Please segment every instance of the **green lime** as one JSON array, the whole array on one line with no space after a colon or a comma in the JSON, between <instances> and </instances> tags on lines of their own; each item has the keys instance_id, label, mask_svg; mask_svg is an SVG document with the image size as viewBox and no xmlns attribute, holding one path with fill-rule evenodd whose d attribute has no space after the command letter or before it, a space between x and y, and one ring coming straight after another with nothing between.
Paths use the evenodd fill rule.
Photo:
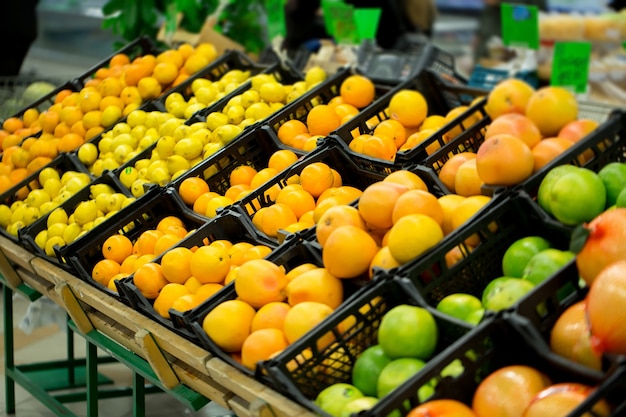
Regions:
<instances>
[{"instance_id":1,"label":"green lime","mask_svg":"<svg viewBox=\"0 0 626 417\"><path fill-rule=\"evenodd\" d=\"M378 335L378 342L383 349L386 355L393 359L406 357L427 360L433 353L437 345L438 337L438 330L436 321L430 312L426 308L408 305L400 305L393 308L386 313L381 320Z\"/></svg>"},{"instance_id":2,"label":"green lime","mask_svg":"<svg viewBox=\"0 0 626 417\"><path fill-rule=\"evenodd\" d=\"M392 361L384 352L380 345L374 345L363 351L355 361L352 371L352 381L355 386L360 389L363 394L367 396L376 396L377 390L377 383L380 373L385 366Z\"/></svg>"},{"instance_id":3,"label":"green lime","mask_svg":"<svg viewBox=\"0 0 626 417\"><path fill-rule=\"evenodd\" d=\"M346 383L336 383L326 388L319 393L315 400L315 404L328 414L335 417L339 417L341 411L344 406L355 399L363 397L363 395L358 388Z\"/></svg>"},{"instance_id":4,"label":"green lime","mask_svg":"<svg viewBox=\"0 0 626 417\"><path fill-rule=\"evenodd\" d=\"M615 204L621 191L626 187L626 164L619 162L612 162L603 167L598 173L598 175L604 184L606 191L606 206L609 207Z\"/></svg>"},{"instance_id":5,"label":"green lime","mask_svg":"<svg viewBox=\"0 0 626 417\"><path fill-rule=\"evenodd\" d=\"M413 358L400 358L392 361L383 369L379 377L377 393L379 399L384 397L421 370L424 366L425 362L419 359Z\"/></svg>"},{"instance_id":6,"label":"green lime","mask_svg":"<svg viewBox=\"0 0 626 417\"><path fill-rule=\"evenodd\" d=\"M477 310L482 310L482 303L478 298L470 294L458 293L454 293L448 295L439 301L439 302L435 308L443 313L451 316L463 321L468 321L468 318Z\"/></svg>"},{"instance_id":7,"label":"green lime","mask_svg":"<svg viewBox=\"0 0 626 417\"><path fill-rule=\"evenodd\" d=\"M531 282L535 285L539 284L556 273L560 269L563 267L575 257L575 253L568 251L563 251L552 248L548 248L534 255L529 261L524 271L522 278Z\"/></svg>"},{"instance_id":8,"label":"green lime","mask_svg":"<svg viewBox=\"0 0 626 417\"><path fill-rule=\"evenodd\" d=\"M552 210L550 206L550 198L552 186L555 181L563 175L569 172L575 171L578 167L571 165L562 165L554 168L549 171L546 175L541 182L539 187L537 196L537 200L539 204L547 213L552 214Z\"/></svg>"},{"instance_id":9,"label":"green lime","mask_svg":"<svg viewBox=\"0 0 626 417\"><path fill-rule=\"evenodd\" d=\"M529 236L518 239L507 248L502 260L502 267L503 275L517 278L521 278L528 261L536 254L543 250L551 247L551 243L543 237L537 236Z\"/></svg>"},{"instance_id":10,"label":"green lime","mask_svg":"<svg viewBox=\"0 0 626 417\"><path fill-rule=\"evenodd\" d=\"M500 277L493 280L488 284L483 292L482 298L482 302L485 309L497 312L511 307L521 298L534 288L534 284L530 281L518 278L508 277Z\"/></svg>"}]
</instances>

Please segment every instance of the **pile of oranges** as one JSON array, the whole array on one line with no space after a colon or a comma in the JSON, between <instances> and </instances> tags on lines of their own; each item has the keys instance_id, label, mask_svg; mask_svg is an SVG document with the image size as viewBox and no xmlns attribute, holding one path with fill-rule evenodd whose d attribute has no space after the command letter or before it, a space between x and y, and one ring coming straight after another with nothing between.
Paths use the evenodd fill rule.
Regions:
<instances>
[{"instance_id":1,"label":"pile of oranges","mask_svg":"<svg viewBox=\"0 0 626 417\"><path fill-rule=\"evenodd\" d=\"M374 83L368 78L362 75L354 74L344 79L340 85L339 94L331 99L325 104L317 104L307 113L305 121L294 119L287 121L279 127L277 134L280 141L288 146L302 150L309 151L315 148L318 139L326 136L354 117L359 114L360 110L371 104L375 97L376 91Z\"/></svg>"}]
</instances>

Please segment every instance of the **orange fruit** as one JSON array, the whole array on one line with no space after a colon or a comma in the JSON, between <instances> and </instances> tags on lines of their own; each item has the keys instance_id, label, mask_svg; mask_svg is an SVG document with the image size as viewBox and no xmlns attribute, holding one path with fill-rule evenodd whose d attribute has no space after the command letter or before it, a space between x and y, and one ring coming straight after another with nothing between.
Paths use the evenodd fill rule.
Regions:
<instances>
[{"instance_id":1,"label":"orange fruit","mask_svg":"<svg viewBox=\"0 0 626 417\"><path fill-rule=\"evenodd\" d=\"M137 84L138 90L143 100L153 99L158 97L162 91L162 87L158 80L151 76L141 78Z\"/></svg>"},{"instance_id":2,"label":"orange fruit","mask_svg":"<svg viewBox=\"0 0 626 417\"><path fill-rule=\"evenodd\" d=\"M383 121L377 125L372 134L379 137L386 137L391 138L394 142L397 149L399 149L406 141L407 137L405 127L398 121L393 119L389 119Z\"/></svg>"},{"instance_id":3,"label":"orange fruit","mask_svg":"<svg viewBox=\"0 0 626 417\"><path fill-rule=\"evenodd\" d=\"M214 343L220 348L226 352L240 352L244 342L250 333L250 329L251 323L256 313L254 308L244 301L238 299L225 301L217 306L206 315L202 322L202 326L204 330Z\"/></svg>"},{"instance_id":4,"label":"orange fruit","mask_svg":"<svg viewBox=\"0 0 626 417\"><path fill-rule=\"evenodd\" d=\"M178 69L182 67L186 58L185 54L183 52L188 49L188 47L192 45L187 44L184 48L181 44L182 50L169 49L160 53L156 57L156 61L157 65L155 65L154 72L156 72L157 67L159 63L170 63L174 65L178 73Z\"/></svg>"},{"instance_id":5,"label":"orange fruit","mask_svg":"<svg viewBox=\"0 0 626 417\"><path fill-rule=\"evenodd\" d=\"M470 407L457 400L449 399L437 399L435 400L429 400L412 409L407 415L407 417L424 417L440 415L447 415L457 417L477 417Z\"/></svg>"},{"instance_id":6,"label":"orange fruit","mask_svg":"<svg viewBox=\"0 0 626 417\"><path fill-rule=\"evenodd\" d=\"M321 135L326 136L339 127L341 123L341 119L336 113L333 108L323 104L321 104L312 108L307 115L306 124L308 128L308 132L312 135Z\"/></svg>"},{"instance_id":7,"label":"orange fruit","mask_svg":"<svg viewBox=\"0 0 626 417\"><path fill-rule=\"evenodd\" d=\"M270 359L273 355L285 349L289 345L282 330L270 328L254 331L247 337L242 346L241 353L241 359L243 366L251 370L255 371L258 362Z\"/></svg>"},{"instance_id":8,"label":"orange fruit","mask_svg":"<svg viewBox=\"0 0 626 417\"><path fill-rule=\"evenodd\" d=\"M138 267L133 276L133 283L145 298L154 299L157 297L159 292L168 282L162 274L161 265L153 262L149 262Z\"/></svg>"},{"instance_id":9,"label":"orange fruit","mask_svg":"<svg viewBox=\"0 0 626 417\"><path fill-rule=\"evenodd\" d=\"M277 132L278 137L281 142L289 146L293 146L293 140L298 134L308 133L308 129L306 125L301 121L296 119L292 119L282 124L279 128Z\"/></svg>"},{"instance_id":10,"label":"orange fruit","mask_svg":"<svg viewBox=\"0 0 626 417\"><path fill-rule=\"evenodd\" d=\"M120 273L122 273L128 276L134 272L136 268L135 267L135 263L138 258L138 254L131 254L130 256L126 257L120 266Z\"/></svg>"},{"instance_id":11,"label":"orange fruit","mask_svg":"<svg viewBox=\"0 0 626 417\"><path fill-rule=\"evenodd\" d=\"M161 266L163 275L167 281L182 284L192 275L191 270L191 260L193 253L190 249L183 247L175 247L164 253L161 259Z\"/></svg>"},{"instance_id":12,"label":"orange fruit","mask_svg":"<svg viewBox=\"0 0 626 417\"><path fill-rule=\"evenodd\" d=\"M218 193L209 191L199 195L193 204L192 208L194 212L205 215L207 211L208 204L213 198L221 196Z\"/></svg>"},{"instance_id":13,"label":"orange fruit","mask_svg":"<svg viewBox=\"0 0 626 417\"><path fill-rule=\"evenodd\" d=\"M97 282L104 286L108 286L109 282L113 276L120 272L120 264L112 259L104 259L98 262L93 266L91 277Z\"/></svg>"},{"instance_id":14,"label":"orange fruit","mask_svg":"<svg viewBox=\"0 0 626 417\"><path fill-rule=\"evenodd\" d=\"M191 273L201 284L214 283L222 283L230 270L231 264L227 249L214 246L203 246L196 250L191 257L190 264Z\"/></svg>"},{"instance_id":15,"label":"orange fruit","mask_svg":"<svg viewBox=\"0 0 626 417\"><path fill-rule=\"evenodd\" d=\"M265 259L253 259L240 266L235 277L235 289L239 299L248 303L253 307L258 308L270 302L277 301L283 301L285 298L284 290L288 282L283 269L277 265Z\"/></svg>"},{"instance_id":16,"label":"orange fruit","mask_svg":"<svg viewBox=\"0 0 626 417\"><path fill-rule=\"evenodd\" d=\"M558 137L554 138L546 138L540 141L537 145L532 148L533 160L534 161L533 168L533 173L537 172L547 164L563 153L567 149L573 145L573 142L567 139Z\"/></svg>"},{"instance_id":17,"label":"orange fruit","mask_svg":"<svg viewBox=\"0 0 626 417\"><path fill-rule=\"evenodd\" d=\"M392 97L388 106L391 119L397 120L405 127L411 128L413 127L418 128L426 117L428 112L428 106L425 99L421 93L414 90L404 89L395 93Z\"/></svg>"},{"instance_id":18,"label":"orange fruit","mask_svg":"<svg viewBox=\"0 0 626 417\"><path fill-rule=\"evenodd\" d=\"M192 75L200 70L206 66L211 62L205 55L201 54L196 51L185 60L183 68L186 74Z\"/></svg>"},{"instance_id":19,"label":"orange fruit","mask_svg":"<svg viewBox=\"0 0 626 417\"><path fill-rule=\"evenodd\" d=\"M169 319L170 317L169 310L178 298L190 294L189 289L180 283L172 283L170 282L163 287L154 301L153 307L159 316Z\"/></svg>"},{"instance_id":20,"label":"orange fruit","mask_svg":"<svg viewBox=\"0 0 626 417\"><path fill-rule=\"evenodd\" d=\"M450 192L455 193L455 184L456 174L459 167L461 165L466 161L470 159L474 159L477 155L473 152L462 152L452 156L445 162L440 171L438 175L439 178L443 184Z\"/></svg>"},{"instance_id":21,"label":"orange fruit","mask_svg":"<svg viewBox=\"0 0 626 417\"><path fill-rule=\"evenodd\" d=\"M158 231L163 234L156 241L154 245L154 256L157 256L163 253L168 249L178 243L182 239L177 235L166 233Z\"/></svg>"},{"instance_id":22,"label":"orange fruit","mask_svg":"<svg viewBox=\"0 0 626 417\"><path fill-rule=\"evenodd\" d=\"M427 191L428 189L426 184L418 175L413 172L406 170L400 170L392 172L383 179L384 182L390 182L399 184L404 185L407 189L412 190L422 190Z\"/></svg>"},{"instance_id":23,"label":"orange fruit","mask_svg":"<svg viewBox=\"0 0 626 417\"><path fill-rule=\"evenodd\" d=\"M294 306L300 303L308 301L318 302L327 305L333 309L338 307L343 301L343 286L342 281L331 274L326 268L316 268L301 273L297 276L289 281L285 289L288 304Z\"/></svg>"},{"instance_id":24,"label":"orange fruit","mask_svg":"<svg viewBox=\"0 0 626 417\"><path fill-rule=\"evenodd\" d=\"M282 330L284 323L284 319L287 313L291 308L291 306L284 302L270 302L259 308L254 317L251 324L251 331L254 332L261 329L272 328Z\"/></svg>"},{"instance_id":25,"label":"orange fruit","mask_svg":"<svg viewBox=\"0 0 626 417\"><path fill-rule=\"evenodd\" d=\"M291 209L298 219L307 212L314 210L316 206L315 198L310 193L303 189L287 190L283 189L278 194L276 198L276 203L286 205Z\"/></svg>"},{"instance_id":26,"label":"orange fruit","mask_svg":"<svg viewBox=\"0 0 626 417\"><path fill-rule=\"evenodd\" d=\"M211 283L207 284L203 284L198 288L196 289L195 294L198 298L200 302L204 301L216 293L224 287L224 285L215 283Z\"/></svg>"},{"instance_id":27,"label":"orange fruit","mask_svg":"<svg viewBox=\"0 0 626 417\"><path fill-rule=\"evenodd\" d=\"M360 153L361 154L388 161L394 161L397 149L393 138L386 136L381 136L371 135L364 140Z\"/></svg>"},{"instance_id":28,"label":"orange fruit","mask_svg":"<svg viewBox=\"0 0 626 417\"><path fill-rule=\"evenodd\" d=\"M484 183L477 170L476 162L476 158L471 158L464 162L457 168L455 178L454 186L453 188L456 193L461 196L465 196L482 195L482 187Z\"/></svg>"},{"instance_id":29,"label":"orange fruit","mask_svg":"<svg viewBox=\"0 0 626 417\"><path fill-rule=\"evenodd\" d=\"M370 79L364 76L356 74L354 74L347 77L340 85L340 95L344 103L350 104L360 109L365 107L371 103L375 97L375 85Z\"/></svg>"},{"instance_id":30,"label":"orange fruit","mask_svg":"<svg viewBox=\"0 0 626 417\"><path fill-rule=\"evenodd\" d=\"M442 208L444 215L443 220L441 225L444 235L448 235L453 229L452 222L452 213L457 206L466 198L456 194L448 194L438 198L439 203Z\"/></svg>"},{"instance_id":31,"label":"orange fruit","mask_svg":"<svg viewBox=\"0 0 626 417\"><path fill-rule=\"evenodd\" d=\"M346 103L342 103L337 105L333 107L336 113L340 119L342 124L349 120L353 117L359 113L359 109L351 104Z\"/></svg>"},{"instance_id":32,"label":"orange fruit","mask_svg":"<svg viewBox=\"0 0 626 417\"><path fill-rule=\"evenodd\" d=\"M193 206L199 196L210 191L208 185L205 180L199 177L188 177L183 180L180 184L178 192L182 199L184 203L190 206Z\"/></svg>"},{"instance_id":33,"label":"orange fruit","mask_svg":"<svg viewBox=\"0 0 626 417\"><path fill-rule=\"evenodd\" d=\"M111 57L111 58L109 62L109 66L112 67L128 65L130 63L130 59L129 58L126 54L122 53L118 53Z\"/></svg>"},{"instance_id":34,"label":"orange fruit","mask_svg":"<svg viewBox=\"0 0 626 417\"><path fill-rule=\"evenodd\" d=\"M510 134L521 139L531 148L537 145L542 140L542 135L538 128L533 121L524 115L516 113L508 113L510 114L505 114L492 121L485 132L485 140L489 139L494 136L505 133L506 134Z\"/></svg>"},{"instance_id":35,"label":"orange fruit","mask_svg":"<svg viewBox=\"0 0 626 417\"><path fill-rule=\"evenodd\" d=\"M241 165L235 168L234 168L230 175L229 180L231 186L242 184L250 186L252 180L257 173L257 171L255 168L248 165Z\"/></svg>"},{"instance_id":36,"label":"orange fruit","mask_svg":"<svg viewBox=\"0 0 626 417\"><path fill-rule=\"evenodd\" d=\"M388 246L382 246L378 251L371 261L368 274L370 279L373 278L375 268L379 268L384 270L388 270L400 266L399 262L391 255L391 252Z\"/></svg>"},{"instance_id":37,"label":"orange fruit","mask_svg":"<svg viewBox=\"0 0 626 417\"><path fill-rule=\"evenodd\" d=\"M494 120L501 115L509 113L515 113L524 114L526 110L527 104L534 92L534 88L522 80L515 78L510 78L499 82L490 92L485 103L485 112Z\"/></svg>"},{"instance_id":38,"label":"orange fruit","mask_svg":"<svg viewBox=\"0 0 626 417\"><path fill-rule=\"evenodd\" d=\"M499 414L511 416L520 415L520 410L525 410L535 395L551 384L548 377L537 369L523 365L512 365L498 369L487 376L478 386L473 396L472 403L472 408L478 417L485 417Z\"/></svg>"},{"instance_id":39,"label":"orange fruit","mask_svg":"<svg viewBox=\"0 0 626 417\"><path fill-rule=\"evenodd\" d=\"M336 180L335 175L330 167L325 162L315 162L304 167L300 174L300 181L302 188L308 192L314 197L318 197L327 189L333 186L333 184Z\"/></svg>"},{"instance_id":40,"label":"orange fruit","mask_svg":"<svg viewBox=\"0 0 626 417\"><path fill-rule=\"evenodd\" d=\"M450 223L452 230L456 230L464 224L471 218L477 214L482 208L490 202L490 197L479 195L467 197L456 205L452 211L450 217ZM480 242L480 238L477 234L473 234L465 240L466 245L477 246ZM490 225L490 230L494 227Z\"/></svg>"},{"instance_id":41,"label":"orange fruit","mask_svg":"<svg viewBox=\"0 0 626 417\"><path fill-rule=\"evenodd\" d=\"M443 210L437 198L431 192L420 190L409 190L398 197L394 206L392 214L392 220L394 224L401 218L410 214L423 214L429 216L440 225L442 224L444 215Z\"/></svg>"},{"instance_id":42,"label":"orange fruit","mask_svg":"<svg viewBox=\"0 0 626 417\"><path fill-rule=\"evenodd\" d=\"M2 127L4 130L10 133L14 133L16 131L23 128L24 127L24 123L22 119L15 117L9 117L3 122Z\"/></svg>"},{"instance_id":43,"label":"orange fruit","mask_svg":"<svg viewBox=\"0 0 626 417\"><path fill-rule=\"evenodd\" d=\"M202 301L196 294L191 293L180 296L176 299L174 301L170 307L171 309L182 312L190 310L200 305Z\"/></svg>"},{"instance_id":44,"label":"orange fruit","mask_svg":"<svg viewBox=\"0 0 626 417\"><path fill-rule=\"evenodd\" d=\"M569 123L576 120L578 116L578 104L575 95L568 90L561 87L547 86L539 89L532 94L528 101L525 111L528 118L532 120L544 137L552 137L557 135L561 129Z\"/></svg>"},{"instance_id":45,"label":"orange fruit","mask_svg":"<svg viewBox=\"0 0 626 417\"><path fill-rule=\"evenodd\" d=\"M331 233L339 227L345 225L350 225L355 226L364 230L366 229L365 223L356 207L341 204L328 208L321 216L316 225L316 237L320 245L323 247Z\"/></svg>"},{"instance_id":46,"label":"orange fruit","mask_svg":"<svg viewBox=\"0 0 626 417\"><path fill-rule=\"evenodd\" d=\"M105 259L110 259L115 261L120 264L129 256L133 253L133 245L129 238L123 235L116 234L107 238L104 242L102 246L102 253Z\"/></svg>"},{"instance_id":47,"label":"orange fruit","mask_svg":"<svg viewBox=\"0 0 626 417\"><path fill-rule=\"evenodd\" d=\"M392 182L379 181L367 187L363 192L358 203L358 211L368 227L375 229L389 229L393 224L392 213L396 202L400 195L409 190L403 185Z\"/></svg>"},{"instance_id":48,"label":"orange fruit","mask_svg":"<svg viewBox=\"0 0 626 417\"><path fill-rule=\"evenodd\" d=\"M533 155L531 149L520 139L514 136L505 134L501 134L493 137L482 144L479 148L475 159L477 172L484 183L490 185L500 185L509 186L518 184L530 176L532 172L534 164Z\"/></svg>"},{"instance_id":49,"label":"orange fruit","mask_svg":"<svg viewBox=\"0 0 626 417\"><path fill-rule=\"evenodd\" d=\"M254 246L252 243L241 241L243 242L238 242L232 245L228 250L228 254L230 258L231 265L238 266L242 264L244 260L245 253Z\"/></svg>"},{"instance_id":50,"label":"orange fruit","mask_svg":"<svg viewBox=\"0 0 626 417\"><path fill-rule=\"evenodd\" d=\"M409 214L399 219L390 230L387 240L387 245L393 258L400 264L404 264L417 257L440 242L443 238L443 232L440 225L430 217L423 214Z\"/></svg>"},{"instance_id":51,"label":"orange fruit","mask_svg":"<svg viewBox=\"0 0 626 417\"><path fill-rule=\"evenodd\" d=\"M293 164L298 161L298 157L293 151L289 150L276 150L270 157L268 163L268 167L274 169L279 172L287 168Z\"/></svg>"},{"instance_id":52,"label":"orange fruit","mask_svg":"<svg viewBox=\"0 0 626 417\"><path fill-rule=\"evenodd\" d=\"M269 236L274 237L278 236L279 231L292 224L297 222L297 217L291 207L285 204L279 203L275 203L262 212L262 216L259 220L260 228L263 232Z\"/></svg>"},{"instance_id":53,"label":"orange fruit","mask_svg":"<svg viewBox=\"0 0 626 417\"><path fill-rule=\"evenodd\" d=\"M156 230L161 231L159 232L165 233L173 226L184 227L184 225L183 221L179 218L175 216L171 215L169 215L160 220L157 225Z\"/></svg>"},{"instance_id":54,"label":"orange fruit","mask_svg":"<svg viewBox=\"0 0 626 417\"><path fill-rule=\"evenodd\" d=\"M358 227L350 225L345 225L337 228L327 237L322 253L323 262L325 267L329 273L338 278L353 278L367 272L370 264L378 249L376 242L369 233Z\"/></svg>"},{"instance_id":55,"label":"orange fruit","mask_svg":"<svg viewBox=\"0 0 626 417\"><path fill-rule=\"evenodd\" d=\"M161 62L156 64L153 71L153 76L162 86L166 86L170 84L175 80L178 75L178 67L174 63L170 62Z\"/></svg>"},{"instance_id":56,"label":"orange fruit","mask_svg":"<svg viewBox=\"0 0 626 417\"><path fill-rule=\"evenodd\" d=\"M293 343L320 323L334 311L327 305L317 302L308 301L297 304L291 308L284 318L284 333L289 343ZM331 331L318 339L318 348L322 349L334 342L335 338Z\"/></svg>"},{"instance_id":57,"label":"orange fruit","mask_svg":"<svg viewBox=\"0 0 626 417\"><path fill-rule=\"evenodd\" d=\"M83 137L75 133L67 133L58 141L57 146L59 152L70 152L74 150L79 148L84 142Z\"/></svg>"},{"instance_id":58,"label":"orange fruit","mask_svg":"<svg viewBox=\"0 0 626 417\"><path fill-rule=\"evenodd\" d=\"M139 256L148 255L148 254L153 255L155 252L155 245L159 238L163 236L163 233L157 230L146 230L138 237L133 246L133 252Z\"/></svg>"}]
</instances>

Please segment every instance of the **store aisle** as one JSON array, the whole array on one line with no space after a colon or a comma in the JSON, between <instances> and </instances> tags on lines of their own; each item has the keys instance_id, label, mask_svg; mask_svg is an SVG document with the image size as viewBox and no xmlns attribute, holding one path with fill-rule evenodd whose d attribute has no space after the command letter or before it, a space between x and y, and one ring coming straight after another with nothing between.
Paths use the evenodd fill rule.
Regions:
<instances>
[{"instance_id":1,"label":"store aisle","mask_svg":"<svg viewBox=\"0 0 626 417\"><path fill-rule=\"evenodd\" d=\"M30 302L20 296L14 296L15 349L15 363L21 364L60 359L65 358L66 338L65 330L53 323L38 327L28 334L19 329L20 322L27 312ZM146 397L146 416L155 417L199 417L232 416L228 411L212 403L197 412L192 412L175 399L164 393L151 394ZM16 386L16 417L53 417L55 414L48 410L20 386ZM123 397L103 400L99 401L99 417L132 417L132 398ZM127 367L118 363L100 365L99 372L115 381L113 386L126 387L131 385L132 373ZM4 341L4 333L0 339L0 349L2 366L0 370L1 377L0 384L0 417L7 417L5 409L6 405L4 375ZM86 341L76 334L74 341L76 357L85 357ZM86 402L64 404L79 417L86 416ZM0 320L3 320L3 310L0 308ZM106 355L99 351L98 355Z\"/></svg>"}]
</instances>

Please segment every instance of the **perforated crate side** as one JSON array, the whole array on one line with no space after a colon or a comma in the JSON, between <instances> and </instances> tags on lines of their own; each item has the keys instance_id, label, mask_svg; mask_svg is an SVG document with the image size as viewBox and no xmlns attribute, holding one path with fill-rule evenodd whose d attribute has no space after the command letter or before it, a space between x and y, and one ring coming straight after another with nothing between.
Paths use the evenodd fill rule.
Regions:
<instances>
[{"instance_id":1,"label":"perforated crate side","mask_svg":"<svg viewBox=\"0 0 626 417\"><path fill-rule=\"evenodd\" d=\"M386 397L382 399L370 410L359 415L365 417L387 415L395 411L403 415L422 402L417 395L418 388L436 382L434 393L428 400L441 399L454 399L462 402L471 407L473 394L481 381L494 371L508 365L524 365L532 367L546 374L553 383L566 382L575 382L595 386L603 381L603 375L560 359L549 351L548 347L537 343L519 332L515 324L502 317L497 317L482 323L474 330L451 344L438 356L427 363L422 372L411 378ZM457 376L446 375L445 368L459 369Z\"/></svg>"},{"instance_id":2,"label":"perforated crate side","mask_svg":"<svg viewBox=\"0 0 626 417\"><path fill-rule=\"evenodd\" d=\"M535 235L543 237L549 241L554 248L565 250L569 248L571 229L551 221L548 217L528 195L513 193L509 196L503 195L496 197L480 211L460 227L447 236L430 252L391 271L398 276L408 279L428 304L435 307L440 300L450 294L459 292L471 294L481 299L482 293L489 282L493 279L503 276L502 267L502 258L507 248L519 238ZM446 253L458 247L463 257L450 267L446 261ZM479 244L472 249L466 240L479 238Z\"/></svg>"},{"instance_id":3,"label":"perforated crate side","mask_svg":"<svg viewBox=\"0 0 626 417\"><path fill-rule=\"evenodd\" d=\"M450 345L472 330L472 326L451 321L434 309L423 305L420 299L415 298L393 279L380 279L371 283L329 316L305 336L288 347L276 357L261 363L261 367L270 375L277 390L320 415L328 416L312 402L324 388L336 383L351 383L351 373L356 360L364 350L378 343L378 329L384 315L398 305L410 305L426 308L435 319L438 329L438 337L436 349L432 357L427 359L427 363L435 358ZM323 341L328 340L329 333L334 335L334 342L329 345ZM373 408L370 415L387 415L376 413Z\"/></svg>"},{"instance_id":4,"label":"perforated crate side","mask_svg":"<svg viewBox=\"0 0 626 417\"><path fill-rule=\"evenodd\" d=\"M67 81L56 88L50 93L45 95L31 103L22 106L20 110L10 115L10 117L16 117L22 119L23 115L25 111L31 108L37 109L40 113L44 111L49 109L54 103L56 97L58 93L64 90L69 90L73 92L76 92L80 90L80 86L72 81Z\"/></svg>"}]
</instances>

